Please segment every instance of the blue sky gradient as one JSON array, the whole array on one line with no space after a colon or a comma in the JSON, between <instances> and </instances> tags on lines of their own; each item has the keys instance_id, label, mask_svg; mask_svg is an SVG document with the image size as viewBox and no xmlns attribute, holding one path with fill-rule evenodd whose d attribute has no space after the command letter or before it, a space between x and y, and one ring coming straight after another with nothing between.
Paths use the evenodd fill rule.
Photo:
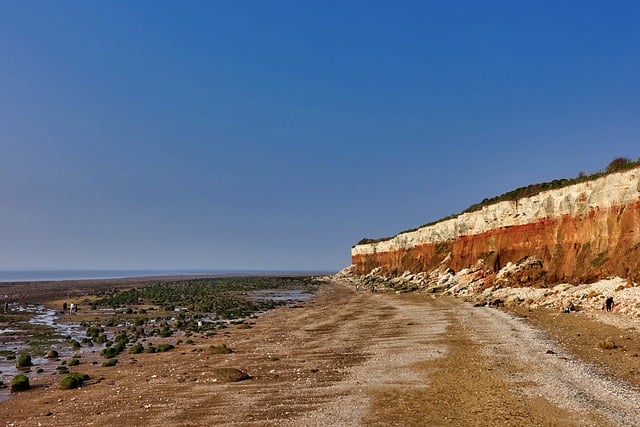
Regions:
<instances>
[{"instance_id":1,"label":"blue sky gradient","mask_svg":"<svg viewBox=\"0 0 640 427\"><path fill-rule=\"evenodd\" d=\"M362 238L390 235L465 209L478 201L524 185L601 170L616 156L640 156L640 3L633 1L534 1L432 2L318 1L54 2L0 1L0 268L170 268L336 270L350 263L350 246Z\"/></svg>"}]
</instances>

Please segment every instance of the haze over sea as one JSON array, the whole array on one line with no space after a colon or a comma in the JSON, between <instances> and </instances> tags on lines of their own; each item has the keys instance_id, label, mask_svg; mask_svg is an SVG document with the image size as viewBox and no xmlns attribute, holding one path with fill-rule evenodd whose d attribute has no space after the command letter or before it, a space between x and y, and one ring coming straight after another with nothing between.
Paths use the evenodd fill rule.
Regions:
<instances>
[{"instance_id":1,"label":"haze over sea","mask_svg":"<svg viewBox=\"0 0 640 427\"><path fill-rule=\"evenodd\" d=\"M16 270L0 269L0 283L5 282L53 281L74 280L107 279L148 277L187 276L206 276L210 277L215 276L237 276L258 275L262 276L269 275L313 275L326 274L326 272L284 271L275 271L245 270L241 271L231 270L199 270L195 269L185 270L176 269L158 270L157 269L151 270Z\"/></svg>"}]
</instances>

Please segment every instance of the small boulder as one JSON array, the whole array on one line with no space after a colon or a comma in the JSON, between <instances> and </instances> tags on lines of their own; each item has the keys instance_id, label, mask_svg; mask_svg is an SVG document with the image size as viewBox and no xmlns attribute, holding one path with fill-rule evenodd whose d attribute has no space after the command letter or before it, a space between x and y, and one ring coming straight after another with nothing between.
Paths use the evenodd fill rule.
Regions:
<instances>
[{"instance_id":1,"label":"small boulder","mask_svg":"<svg viewBox=\"0 0 640 427\"><path fill-rule=\"evenodd\" d=\"M233 352L230 348L225 345L227 344L224 344L220 345L212 345L208 348L207 353L210 354L229 354Z\"/></svg>"},{"instance_id":2,"label":"small boulder","mask_svg":"<svg viewBox=\"0 0 640 427\"><path fill-rule=\"evenodd\" d=\"M251 378L247 373L239 369L235 368L228 368L215 368L211 371L215 380L223 382L236 382L246 380Z\"/></svg>"}]
</instances>

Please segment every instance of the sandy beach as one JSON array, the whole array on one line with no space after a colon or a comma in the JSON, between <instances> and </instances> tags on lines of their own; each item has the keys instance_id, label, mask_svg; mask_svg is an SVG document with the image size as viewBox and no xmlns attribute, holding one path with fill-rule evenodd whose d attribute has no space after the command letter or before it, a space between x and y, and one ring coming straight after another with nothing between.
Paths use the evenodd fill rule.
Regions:
<instances>
[{"instance_id":1,"label":"sandy beach","mask_svg":"<svg viewBox=\"0 0 640 427\"><path fill-rule=\"evenodd\" d=\"M31 375L32 390L12 394L11 399L0 404L0 424L19 426L83 424L174 425L502 425L523 426L546 425L640 425L640 356L639 333L630 320L617 313L590 314L521 309L517 314L490 307L480 307L448 297L436 297L420 293L398 294L357 290L343 282L329 282L310 301L296 306L276 309L259 317L250 329L237 324L212 337L193 337L192 344L181 344L169 353L121 355L117 366L108 368L82 361L75 369L92 377L81 389L63 390L58 386L59 375ZM227 383L224 368L237 368L251 377L247 380ZM207 348L224 344L234 351L229 354L211 354ZM600 344L612 336L616 348L603 349ZM55 291L69 292L60 283Z\"/></svg>"}]
</instances>

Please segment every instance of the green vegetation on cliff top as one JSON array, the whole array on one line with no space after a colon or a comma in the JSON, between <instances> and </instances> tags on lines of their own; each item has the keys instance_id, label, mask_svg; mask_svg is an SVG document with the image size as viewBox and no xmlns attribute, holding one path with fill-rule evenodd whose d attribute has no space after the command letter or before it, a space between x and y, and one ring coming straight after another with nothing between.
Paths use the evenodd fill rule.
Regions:
<instances>
[{"instance_id":1,"label":"green vegetation on cliff top","mask_svg":"<svg viewBox=\"0 0 640 427\"><path fill-rule=\"evenodd\" d=\"M506 201L516 201L525 198L534 196L544 191L562 188L576 184L597 179L610 174L627 170L640 166L640 157L634 161L623 157L614 159L610 162L605 170L600 171L587 175L581 171L577 177L568 179L558 179L548 182L528 185L491 198L486 198L479 203L474 204L465 210L458 214L453 214L429 223L424 224L418 227L402 231L393 236L374 239L368 238L361 239L356 245L381 242L389 240L401 234L412 232L424 227L430 226L456 217L462 214L481 210L483 207Z\"/></svg>"}]
</instances>

